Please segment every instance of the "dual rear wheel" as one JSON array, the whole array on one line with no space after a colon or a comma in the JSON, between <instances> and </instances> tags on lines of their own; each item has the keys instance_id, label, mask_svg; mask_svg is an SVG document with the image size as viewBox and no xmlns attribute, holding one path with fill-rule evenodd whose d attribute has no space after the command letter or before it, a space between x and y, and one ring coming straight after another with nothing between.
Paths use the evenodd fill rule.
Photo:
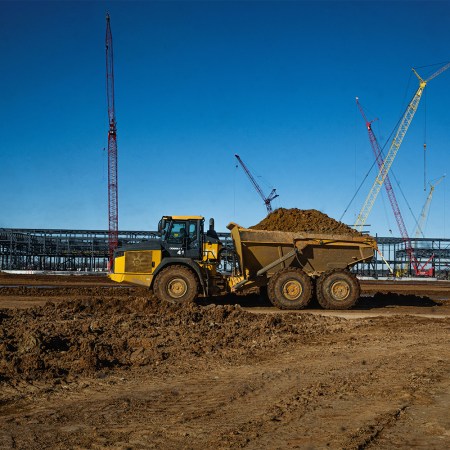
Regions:
<instances>
[{"instance_id":1,"label":"dual rear wheel","mask_svg":"<svg viewBox=\"0 0 450 450\"><path fill-rule=\"evenodd\" d=\"M302 309L310 302L313 290L311 279L304 271L298 268L287 268L280 271L270 278L268 285L268 295L269 299L273 305L281 309Z\"/></svg>"},{"instance_id":2,"label":"dual rear wheel","mask_svg":"<svg viewBox=\"0 0 450 450\"><path fill-rule=\"evenodd\" d=\"M302 270L298 268L287 268L280 271L270 278L267 291L271 303L278 308L295 310L302 309L308 305L313 295L313 286L311 278ZM322 274L316 281L316 294L319 304L325 309L348 309L355 305L360 295L360 288L359 283L355 275L346 270L336 269ZM197 276L186 266L174 265L162 270L155 279L154 290L158 298L173 303L179 303L192 302L198 296L199 286Z\"/></svg>"},{"instance_id":3,"label":"dual rear wheel","mask_svg":"<svg viewBox=\"0 0 450 450\"><path fill-rule=\"evenodd\" d=\"M347 270L336 269L331 271L323 273L318 279L316 284L317 298L320 305L325 309L334 309L339 310L348 309L355 305L360 296L360 286L356 276Z\"/></svg>"},{"instance_id":4,"label":"dual rear wheel","mask_svg":"<svg viewBox=\"0 0 450 450\"><path fill-rule=\"evenodd\" d=\"M311 300L313 295L313 287L311 279L304 271L298 268L286 268L272 276L268 284L268 295L269 299L273 305L281 309L301 309L307 306ZM316 294L319 304L325 309L349 309L356 303L360 295L360 288L359 283L355 275L346 270L336 269L322 274L316 281Z\"/></svg>"}]
</instances>

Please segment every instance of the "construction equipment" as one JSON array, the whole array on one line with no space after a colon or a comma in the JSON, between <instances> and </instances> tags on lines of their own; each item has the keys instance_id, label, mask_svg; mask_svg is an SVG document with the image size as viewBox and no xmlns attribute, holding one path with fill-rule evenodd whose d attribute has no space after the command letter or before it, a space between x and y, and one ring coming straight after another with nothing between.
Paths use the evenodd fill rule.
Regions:
<instances>
[{"instance_id":1,"label":"construction equipment","mask_svg":"<svg viewBox=\"0 0 450 450\"><path fill-rule=\"evenodd\" d=\"M273 211L271 204L272 200L279 196L276 192L276 189L273 189L267 197L264 194L261 188L254 178L249 170L239 156L239 155L235 154L235 156L238 161L249 178L254 187L263 200L265 204L268 214Z\"/></svg>"},{"instance_id":2,"label":"construction equipment","mask_svg":"<svg viewBox=\"0 0 450 450\"><path fill-rule=\"evenodd\" d=\"M415 69L412 69L419 81L419 86L408 106L401 120L388 152L381 166L370 191L360 211L355 223L355 228L361 232L373 207L375 201L390 169L418 107L422 94L428 82L435 78L450 67L450 62L444 66L432 74L427 80L423 80L418 74Z\"/></svg>"},{"instance_id":3,"label":"construction equipment","mask_svg":"<svg viewBox=\"0 0 450 450\"><path fill-rule=\"evenodd\" d=\"M425 237L424 234L424 229L429 210L433 195L434 190L437 185L444 179L446 175L442 175L433 185L430 181L430 188L429 193L422 209L421 214L419 218L415 232L415 238Z\"/></svg>"},{"instance_id":4,"label":"construction equipment","mask_svg":"<svg viewBox=\"0 0 450 450\"><path fill-rule=\"evenodd\" d=\"M232 268L227 272L219 270L225 249L214 230L214 219L210 220L209 229L204 233L204 218L200 216L163 216L158 227L160 238L115 249L114 264L108 277L117 282L127 282L149 287L158 299L176 303L192 301L200 294L210 296L242 291L252 288L267 288L269 299L276 306L283 309L301 309L309 303L315 289L319 303L326 309L348 309L356 303L360 294L359 280L348 269L360 262L371 260L378 245L372 237L352 234L339 235L284 232L245 229L232 222L228 225L234 245Z\"/></svg>"},{"instance_id":5,"label":"construction equipment","mask_svg":"<svg viewBox=\"0 0 450 450\"><path fill-rule=\"evenodd\" d=\"M429 262L429 260L421 264L416 258L413 247L402 216L388 173L386 173L385 176L384 184L401 236L405 245L405 249L406 251L415 275L418 276L433 276L433 269L425 269L425 267ZM369 139L379 170L382 169L384 162L381 149L374 133L371 125L373 121L368 120L360 103L358 97L356 97L356 103L365 122L368 133Z\"/></svg>"},{"instance_id":6,"label":"construction equipment","mask_svg":"<svg viewBox=\"0 0 450 450\"><path fill-rule=\"evenodd\" d=\"M106 73L107 95L109 124L108 139L108 216L109 220L108 235L109 261L110 266L112 263L114 250L118 245L118 180L117 157L117 135L114 96L114 81L112 36L110 24L110 17L108 13L106 16L106 36L105 40L106 46Z\"/></svg>"}]
</instances>

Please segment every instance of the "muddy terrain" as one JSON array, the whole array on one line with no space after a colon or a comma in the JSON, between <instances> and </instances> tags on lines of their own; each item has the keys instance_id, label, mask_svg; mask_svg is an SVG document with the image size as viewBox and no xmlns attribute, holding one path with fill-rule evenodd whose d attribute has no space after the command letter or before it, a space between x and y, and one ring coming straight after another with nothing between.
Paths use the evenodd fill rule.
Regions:
<instances>
[{"instance_id":1,"label":"muddy terrain","mask_svg":"<svg viewBox=\"0 0 450 450\"><path fill-rule=\"evenodd\" d=\"M363 297L355 309L342 312L322 311L314 306L299 312L278 311L257 295L198 300L196 304L179 306L158 303L145 289L113 284L103 277L22 276L2 275L0 281L0 448L99 448L124 449L287 448L415 448L438 449L450 447L450 360L449 356L450 326L449 283L392 283L363 282Z\"/></svg>"}]
</instances>

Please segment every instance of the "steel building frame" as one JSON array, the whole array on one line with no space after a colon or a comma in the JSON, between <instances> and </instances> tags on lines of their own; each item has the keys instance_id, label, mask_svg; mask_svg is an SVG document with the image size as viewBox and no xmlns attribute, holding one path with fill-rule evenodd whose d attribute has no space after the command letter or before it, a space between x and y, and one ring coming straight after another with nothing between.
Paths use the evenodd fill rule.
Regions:
<instances>
[{"instance_id":1,"label":"steel building frame","mask_svg":"<svg viewBox=\"0 0 450 450\"><path fill-rule=\"evenodd\" d=\"M109 254L108 247L108 230L67 230L45 229L24 229L0 228L0 270L54 271L67 271L106 272ZM155 231L118 231L118 246L141 242L146 240L155 239L159 234ZM218 233L220 238L229 243L231 239L229 233Z\"/></svg>"},{"instance_id":2,"label":"steel building frame","mask_svg":"<svg viewBox=\"0 0 450 450\"><path fill-rule=\"evenodd\" d=\"M395 277L404 276L413 277L414 273L405 243L402 238L388 237L376 237L379 249L382 255L376 253L372 262L360 264L355 267L355 272L361 275L380 277L384 276L391 277ZM416 257L419 263L423 264L429 261L425 268L433 267L436 278L449 279L450 263L450 239L442 238L411 238L411 243ZM386 260L392 270L392 272L383 260Z\"/></svg>"},{"instance_id":3,"label":"steel building frame","mask_svg":"<svg viewBox=\"0 0 450 450\"><path fill-rule=\"evenodd\" d=\"M0 228L0 270L61 271L106 272L108 260L108 230L73 230ZM450 239L438 238L412 238L411 241L418 259L424 262L434 255L430 264L434 267L436 276L440 278L448 278L450 267ZM403 239L391 237L376 237L381 253L392 269L395 275L414 276ZM355 268L355 272L361 275L380 277L392 275L380 255L376 254L374 260L370 263L359 264ZM119 231L119 245L135 243L156 238L159 234L155 231ZM229 233L217 233L227 246L232 246L231 238Z\"/></svg>"},{"instance_id":4,"label":"steel building frame","mask_svg":"<svg viewBox=\"0 0 450 450\"><path fill-rule=\"evenodd\" d=\"M26 270L49 271L85 271L94 272L107 270L108 254L108 230L64 230L42 229L12 229L0 228L0 270ZM132 243L156 237L156 233L136 231L124 231L119 233L119 242L124 243Z\"/></svg>"}]
</instances>

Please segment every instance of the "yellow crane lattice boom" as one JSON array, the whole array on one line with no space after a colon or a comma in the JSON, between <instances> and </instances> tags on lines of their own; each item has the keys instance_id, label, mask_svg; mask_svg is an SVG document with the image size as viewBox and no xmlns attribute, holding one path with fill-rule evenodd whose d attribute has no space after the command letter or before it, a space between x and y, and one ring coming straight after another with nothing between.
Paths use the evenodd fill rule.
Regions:
<instances>
[{"instance_id":1,"label":"yellow crane lattice boom","mask_svg":"<svg viewBox=\"0 0 450 450\"><path fill-rule=\"evenodd\" d=\"M355 227L358 231L362 231L365 224L386 177L390 169L400 147L417 109L423 92L428 82L450 67L450 62L437 71L426 80L423 80L413 68L413 70L419 81L419 86L404 114L390 147L383 164L380 168L372 187L355 222Z\"/></svg>"}]
</instances>

